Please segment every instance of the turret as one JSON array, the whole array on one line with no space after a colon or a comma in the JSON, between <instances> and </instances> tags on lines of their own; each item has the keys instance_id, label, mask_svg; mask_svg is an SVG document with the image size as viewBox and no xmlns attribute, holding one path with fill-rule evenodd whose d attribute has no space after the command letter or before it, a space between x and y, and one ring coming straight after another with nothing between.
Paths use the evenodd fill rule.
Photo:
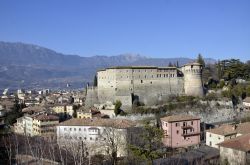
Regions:
<instances>
[{"instance_id":1,"label":"turret","mask_svg":"<svg viewBox=\"0 0 250 165\"><path fill-rule=\"evenodd\" d=\"M184 74L184 86L185 94L191 96L197 96L202 97L204 94L203 86L202 81L202 65L198 63L189 63L191 64L187 64L182 67L182 71Z\"/></svg>"}]
</instances>

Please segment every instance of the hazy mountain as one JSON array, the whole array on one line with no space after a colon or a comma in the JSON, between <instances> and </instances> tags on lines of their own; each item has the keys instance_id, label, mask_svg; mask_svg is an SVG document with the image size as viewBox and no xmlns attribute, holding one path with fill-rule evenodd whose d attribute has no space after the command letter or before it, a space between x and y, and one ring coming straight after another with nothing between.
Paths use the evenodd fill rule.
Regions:
<instances>
[{"instance_id":1,"label":"hazy mountain","mask_svg":"<svg viewBox=\"0 0 250 165\"><path fill-rule=\"evenodd\" d=\"M174 64L178 61L180 66L193 60L192 59L186 58L151 58L135 54L124 54L116 56L104 56L82 57L75 55L65 55L46 48L34 45L21 43L16 43L0 42L0 89L9 87L12 88L26 87L39 88L45 87L56 88L65 88L67 83L72 84L72 88L83 87L85 83L92 81L96 70L111 66L134 65L168 66L169 62ZM214 59L208 59L210 63L215 63Z\"/></svg>"}]
</instances>

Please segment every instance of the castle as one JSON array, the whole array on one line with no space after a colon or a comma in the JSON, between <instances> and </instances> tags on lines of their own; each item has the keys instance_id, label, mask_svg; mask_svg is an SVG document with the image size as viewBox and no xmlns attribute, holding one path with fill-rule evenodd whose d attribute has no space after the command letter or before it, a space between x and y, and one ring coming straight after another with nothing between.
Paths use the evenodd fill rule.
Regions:
<instances>
[{"instance_id":1,"label":"castle","mask_svg":"<svg viewBox=\"0 0 250 165\"><path fill-rule=\"evenodd\" d=\"M112 67L97 71L97 87L87 87L86 106L91 106L94 104L100 104L104 103L108 101L114 102L117 100L121 100L123 109L128 109L132 107L133 102L136 100L147 105L154 105L166 101L169 96L174 95L203 96L202 73L202 65L198 63L192 63L184 65L180 68L174 67L163 67L141 66L130 66Z\"/></svg>"}]
</instances>

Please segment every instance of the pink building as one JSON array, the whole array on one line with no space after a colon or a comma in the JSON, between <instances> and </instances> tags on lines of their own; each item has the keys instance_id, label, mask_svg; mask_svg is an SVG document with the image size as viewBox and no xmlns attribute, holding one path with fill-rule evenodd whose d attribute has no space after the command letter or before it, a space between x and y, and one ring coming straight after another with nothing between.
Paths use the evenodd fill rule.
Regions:
<instances>
[{"instance_id":1,"label":"pink building","mask_svg":"<svg viewBox=\"0 0 250 165\"><path fill-rule=\"evenodd\" d=\"M201 118L188 115L171 115L173 116L168 116L161 119L162 126L164 133L163 143L167 146L174 148L183 147L199 144L200 142L200 119Z\"/></svg>"}]
</instances>

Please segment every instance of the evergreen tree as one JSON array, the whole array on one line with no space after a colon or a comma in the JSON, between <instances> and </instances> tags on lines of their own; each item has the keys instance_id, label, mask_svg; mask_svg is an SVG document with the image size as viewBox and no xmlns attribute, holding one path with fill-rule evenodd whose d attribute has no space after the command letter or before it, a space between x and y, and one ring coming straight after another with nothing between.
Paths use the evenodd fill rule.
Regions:
<instances>
[{"instance_id":1,"label":"evergreen tree","mask_svg":"<svg viewBox=\"0 0 250 165\"><path fill-rule=\"evenodd\" d=\"M119 100L118 99L115 103L115 107L114 112L116 116L120 113L120 109L122 105L121 101Z\"/></svg>"},{"instance_id":2,"label":"evergreen tree","mask_svg":"<svg viewBox=\"0 0 250 165\"><path fill-rule=\"evenodd\" d=\"M197 62L203 66L204 69L205 66L205 62L201 54L199 54L197 60Z\"/></svg>"},{"instance_id":3,"label":"evergreen tree","mask_svg":"<svg viewBox=\"0 0 250 165\"><path fill-rule=\"evenodd\" d=\"M219 60L217 65L218 77L219 81L221 79L223 74L222 73L222 69L220 60Z\"/></svg>"},{"instance_id":4,"label":"evergreen tree","mask_svg":"<svg viewBox=\"0 0 250 165\"><path fill-rule=\"evenodd\" d=\"M173 67L173 64L170 62L169 61L168 67Z\"/></svg>"},{"instance_id":5,"label":"evergreen tree","mask_svg":"<svg viewBox=\"0 0 250 165\"><path fill-rule=\"evenodd\" d=\"M141 146L135 145L130 145L130 148L133 154L138 157L140 158L148 161L152 164L154 159L155 159L159 158L162 154L159 149L162 145L163 131L159 128L158 128L154 125L152 125L148 122L147 121L144 125L144 130L141 136L143 144L142 142Z\"/></svg>"},{"instance_id":6,"label":"evergreen tree","mask_svg":"<svg viewBox=\"0 0 250 165\"><path fill-rule=\"evenodd\" d=\"M176 64L176 67L179 68L179 62L177 60Z\"/></svg>"},{"instance_id":7,"label":"evergreen tree","mask_svg":"<svg viewBox=\"0 0 250 165\"><path fill-rule=\"evenodd\" d=\"M97 82L98 84L97 80L97 76L95 74L94 79L93 86L97 86L98 85Z\"/></svg>"}]
</instances>

